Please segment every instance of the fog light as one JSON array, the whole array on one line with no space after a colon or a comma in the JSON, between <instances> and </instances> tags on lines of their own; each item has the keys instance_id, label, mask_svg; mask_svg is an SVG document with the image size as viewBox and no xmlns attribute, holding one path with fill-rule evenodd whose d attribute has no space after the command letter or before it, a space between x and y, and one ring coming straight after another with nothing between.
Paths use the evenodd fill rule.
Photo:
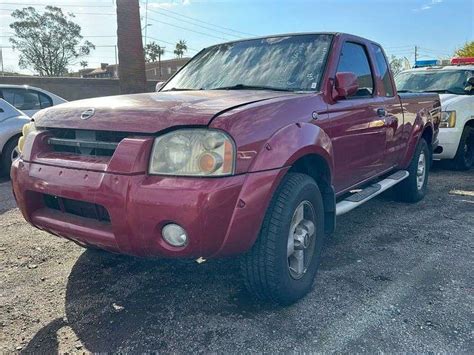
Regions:
<instances>
[{"instance_id":1,"label":"fog light","mask_svg":"<svg viewBox=\"0 0 474 355\"><path fill-rule=\"evenodd\" d=\"M162 234L165 241L171 245L176 247L180 247L185 245L187 241L187 235L184 229L180 226L176 224L169 224L165 226L164 226L162 230Z\"/></svg>"}]
</instances>

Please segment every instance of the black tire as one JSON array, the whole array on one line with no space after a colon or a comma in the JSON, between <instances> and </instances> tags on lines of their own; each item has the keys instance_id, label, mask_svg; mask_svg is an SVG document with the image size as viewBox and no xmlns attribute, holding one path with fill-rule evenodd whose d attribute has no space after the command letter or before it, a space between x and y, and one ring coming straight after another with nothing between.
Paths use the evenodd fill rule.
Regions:
<instances>
[{"instance_id":1,"label":"black tire","mask_svg":"<svg viewBox=\"0 0 474 355\"><path fill-rule=\"evenodd\" d=\"M474 129L468 126L466 126L463 131L458 149L454 158L453 161L455 169L463 171L466 171L472 168L474 164Z\"/></svg>"},{"instance_id":2,"label":"black tire","mask_svg":"<svg viewBox=\"0 0 474 355\"><path fill-rule=\"evenodd\" d=\"M307 175L298 173L289 173L285 177L275 193L271 201L265 216L259 236L252 249L241 258L241 270L245 284L250 293L262 300L269 300L285 305L293 303L304 296L311 290L315 276L319 267L321 251L324 239L324 207L320 191L315 181ZM294 221L296 209L303 205L304 211L311 211L310 215L314 217L314 232L308 247L304 249L310 256L305 259L307 263L303 272L297 278L291 274L294 270L290 270L289 243L290 227L294 227ZM294 250L298 249L295 241Z\"/></svg>"},{"instance_id":3,"label":"black tire","mask_svg":"<svg viewBox=\"0 0 474 355\"><path fill-rule=\"evenodd\" d=\"M10 170L12 163L12 155L18 145L18 137L15 137L11 139L6 143L2 152L1 159L1 165L2 171L5 175L9 175L10 174Z\"/></svg>"},{"instance_id":4,"label":"black tire","mask_svg":"<svg viewBox=\"0 0 474 355\"><path fill-rule=\"evenodd\" d=\"M410 176L394 187L395 198L400 201L414 203L423 199L427 192L429 170L432 154L425 139L421 138L416 148L411 162L407 170ZM424 178L423 183L419 185L418 174L418 166L422 153L425 157Z\"/></svg>"}]
</instances>

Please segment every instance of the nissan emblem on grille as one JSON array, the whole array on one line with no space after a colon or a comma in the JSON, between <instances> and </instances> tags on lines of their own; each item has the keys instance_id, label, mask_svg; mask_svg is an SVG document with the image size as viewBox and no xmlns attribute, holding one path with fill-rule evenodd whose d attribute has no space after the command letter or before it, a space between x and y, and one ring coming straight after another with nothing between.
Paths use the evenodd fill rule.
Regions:
<instances>
[{"instance_id":1,"label":"nissan emblem on grille","mask_svg":"<svg viewBox=\"0 0 474 355\"><path fill-rule=\"evenodd\" d=\"M93 108L89 108L91 109L88 109L83 112L82 111L81 118L82 120L86 120L90 118L94 115L95 111L95 109Z\"/></svg>"}]
</instances>

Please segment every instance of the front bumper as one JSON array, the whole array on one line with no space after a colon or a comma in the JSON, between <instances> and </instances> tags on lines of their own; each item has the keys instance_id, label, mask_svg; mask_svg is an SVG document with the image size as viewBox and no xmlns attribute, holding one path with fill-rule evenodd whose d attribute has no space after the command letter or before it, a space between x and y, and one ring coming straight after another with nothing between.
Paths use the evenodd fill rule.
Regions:
<instances>
[{"instance_id":1,"label":"front bumper","mask_svg":"<svg viewBox=\"0 0 474 355\"><path fill-rule=\"evenodd\" d=\"M114 252L145 257L195 258L200 257L208 258L239 254L249 249L257 238L266 209L275 189L286 172L286 168L219 178L201 178L150 176L141 171L137 172L134 167L143 166L144 163L129 164L123 147L141 149L150 143L131 140L123 143L107 166L87 161L61 161L57 156L33 153L43 140L39 138L26 144L26 159L19 159L14 162L11 173L14 194L19 207L26 220L38 228L85 245L94 246ZM186 246L179 248L171 246L162 239L161 230L167 223L177 223L185 229L189 238ZM82 214L83 203L106 210L109 218L105 220ZM76 202L72 213L59 203L57 208L51 208L45 197ZM128 168L128 173L118 173L113 170L118 166ZM138 153L131 156L144 157ZM95 169L85 169L91 165Z\"/></svg>"},{"instance_id":2,"label":"front bumper","mask_svg":"<svg viewBox=\"0 0 474 355\"><path fill-rule=\"evenodd\" d=\"M462 133L462 130L455 128L440 128L438 136L439 141L438 148L442 152L433 154L433 159L453 159L455 156L458 148Z\"/></svg>"}]
</instances>

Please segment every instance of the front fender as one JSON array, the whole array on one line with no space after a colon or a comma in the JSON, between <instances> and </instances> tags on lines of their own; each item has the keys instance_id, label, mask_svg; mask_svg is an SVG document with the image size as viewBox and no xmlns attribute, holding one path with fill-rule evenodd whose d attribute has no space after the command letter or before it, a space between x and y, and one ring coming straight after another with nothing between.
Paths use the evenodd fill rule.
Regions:
<instances>
[{"instance_id":1,"label":"front fender","mask_svg":"<svg viewBox=\"0 0 474 355\"><path fill-rule=\"evenodd\" d=\"M294 164L298 159L306 155L313 154L321 156L326 162L329 168L333 171L333 152L331 140L325 132L320 127L310 123L298 123L288 125L280 129L271 136L258 153L249 170L251 172L276 169Z\"/></svg>"}]
</instances>

